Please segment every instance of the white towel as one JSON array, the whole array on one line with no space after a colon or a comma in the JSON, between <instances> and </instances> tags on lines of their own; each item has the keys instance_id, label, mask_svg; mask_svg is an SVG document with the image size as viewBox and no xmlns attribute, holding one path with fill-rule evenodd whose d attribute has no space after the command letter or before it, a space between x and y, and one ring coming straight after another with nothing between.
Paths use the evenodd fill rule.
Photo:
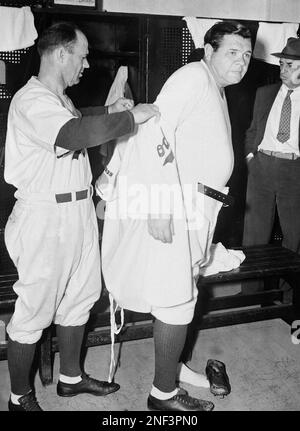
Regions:
<instances>
[{"instance_id":1,"label":"white towel","mask_svg":"<svg viewBox=\"0 0 300 431\"><path fill-rule=\"evenodd\" d=\"M236 268L243 262L245 258L245 254L240 250L226 249L220 242L216 244L212 244L210 250L210 259L207 264L203 267L199 268L199 275L206 276L226 271L226 272Z\"/></svg>"},{"instance_id":2,"label":"white towel","mask_svg":"<svg viewBox=\"0 0 300 431\"><path fill-rule=\"evenodd\" d=\"M124 97L128 97L126 92L130 94L130 98L132 98L132 94L127 82L128 78L128 66L120 66L112 84L105 102L105 106L111 105L116 102L119 98ZM111 142L102 144L99 151L102 156L103 156L104 160L104 164L111 159L115 146ZM122 140L122 138L118 139L120 140L116 140L116 143ZM102 200L103 199L107 200L103 196Z\"/></svg>"},{"instance_id":3,"label":"white towel","mask_svg":"<svg viewBox=\"0 0 300 431\"><path fill-rule=\"evenodd\" d=\"M12 51L27 48L35 44L34 42L38 35L34 25L34 18L31 10L29 6L27 6L20 8L0 6L0 26L1 30L0 45L0 51Z\"/></svg>"},{"instance_id":4,"label":"white towel","mask_svg":"<svg viewBox=\"0 0 300 431\"><path fill-rule=\"evenodd\" d=\"M281 52L285 45L289 37L297 37L297 31L300 23L274 23L260 22L256 38L255 46L254 47L253 56L258 59L266 62L271 64L278 65L278 58L271 55L272 53Z\"/></svg>"},{"instance_id":5,"label":"white towel","mask_svg":"<svg viewBox=\"0 0 300 431\"><path fill-rule=\"evenodd\" d=\"M115 77L113 82L110 88L105 104L105 106L112 104L121 97L124 97L125 91L125 85L127 81L128 77L128 67L126 66L120 66Z\"/></svg>"},{"instance_id":6,"label":"white towel","mask_svg":"<svg viewBox=\"0 0 300 431\"><path fill-rule=\"evenodd\" d=\"M187 26L191 35L196 48L202 48L204 45L204 36L207 31L217 22L222 21L222 20L211 19L207 19L191 17L184 17L183 20L185 20L187 24Z\"/></svg>"}]
</instances>

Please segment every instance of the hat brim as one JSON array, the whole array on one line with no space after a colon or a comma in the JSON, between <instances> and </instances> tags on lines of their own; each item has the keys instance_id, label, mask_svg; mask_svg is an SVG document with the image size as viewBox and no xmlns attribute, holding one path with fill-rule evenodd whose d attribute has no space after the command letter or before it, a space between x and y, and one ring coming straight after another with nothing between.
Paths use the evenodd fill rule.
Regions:
<instances>
[{"instance_id":1,"label":"hat brim","mask_svg":"<svg viewBox=\"0 0 300 431\"><path fill-rule=\"evenodd\" d=\"M296 60L300 60L300 54L299 56L297 55L288 54L280 53L272 53L271 55L275 56L276 57L289 59Z\"/></svg>"}]
</instances>

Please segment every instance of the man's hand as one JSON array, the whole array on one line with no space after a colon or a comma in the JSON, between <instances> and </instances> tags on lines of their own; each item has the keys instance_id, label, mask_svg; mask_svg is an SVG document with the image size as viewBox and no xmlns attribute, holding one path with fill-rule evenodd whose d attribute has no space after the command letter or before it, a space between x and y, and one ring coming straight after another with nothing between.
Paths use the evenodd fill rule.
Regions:
<instances>
[{"instance_id":1,"label":"man's hand","mask_svg":"<svg viewBox=\"0 0 300 431\"><path fill-rule=\"evenodd\" d=\"M138 104L132 109L131 110L132 115L133 113L135 124L140 124L145 122L151 118L155 116L159 117L160 115L159 110L157 106L153 104Z\"/></svg>"},{"instance_id":2,"label":"man's hand","mask_svg":"<svg viewBox=\"0 0 300 431\"><path fill-rule=\"evenodd\" d=\"M119 112L132 109L134 107L134 103L133 100L121 97L114 103L108 106L108 112L109 114Z\"/></svg>"},{"instance_id":3,"label":"man's hand","mask_svg":"<svg viewBox=\"0 0 300 431\"><path fill-rule=\"evenodd\" d=\"M255 155L251 152L246 156L246 160L247 164L251 161L254 156Z\"/></svg>"},{"instance_id":4,"label":"man's hand","mask_svg":"<svg viewBox=\"0 0 300 431\"><path fill-rule=\"evenodd\" d=\"M172 238L174 234L174 228L172 216L167 216L161 217L149 215L148 218L148 231L151 236L155 239L162 241L164 243L170 243L172 242Z\"/></svg>"}]
</instances>

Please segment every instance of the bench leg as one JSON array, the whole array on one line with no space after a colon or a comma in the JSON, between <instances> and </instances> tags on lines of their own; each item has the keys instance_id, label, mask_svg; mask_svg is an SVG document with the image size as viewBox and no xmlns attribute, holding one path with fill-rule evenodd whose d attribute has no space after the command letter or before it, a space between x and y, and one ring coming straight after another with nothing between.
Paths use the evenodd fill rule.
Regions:
<instances>
[{"instance_id":1,"label":"bench leg","mask_svg":"<svg viewBox=\"0 0 300 431\"><path fill-rule=\"evenodd\" d=\"M41 381L44 386L51 384L53 381L53 375L52 346L52 342L51 329L49 328L44 331L43 337L41 341L40 347L39 364L39 373Z\"/></svg>"},{"instance_id":2,"label":"bench leg","mask_svg":"<svg viewBox=\"0 0 300 431\"><path fill-rule=\"evenodd\" d=\"M278 298L281 302L283 297L283 296L281 292L279 290L279 284L280 278L277 276L273 276L271 277L267 277L263 279L263 289L267 294L267 291L272 290L278 290ZM266 296L266 298L262 298L261 307L265 307L274 305L274 302L269 300Z\"/></svg>"},{"instance_id":3,"label":"bench leg","mask_svg":"<svg viewBox=\"0 0 300 431\"><path fill-rule=\"evenodd\" d=\"M283 319L289 324L290 324L295 320L299 320L300 318L300 273L295 273L284 277L284 278L289 284L292 288L292 310L287 319Z\"/></svg>"},{"instance_id":4,"label":"bench leg","mask_svg":"<svg viewBox=\"0 0 300 431\"><path fill-rule=\"evenodd\" d=\"M277 276L271 276L273 277L268 277L264 279L264 290L271 290L275 289L275 290L279 288L279 277Z\"/></svg>"}]
</instances>

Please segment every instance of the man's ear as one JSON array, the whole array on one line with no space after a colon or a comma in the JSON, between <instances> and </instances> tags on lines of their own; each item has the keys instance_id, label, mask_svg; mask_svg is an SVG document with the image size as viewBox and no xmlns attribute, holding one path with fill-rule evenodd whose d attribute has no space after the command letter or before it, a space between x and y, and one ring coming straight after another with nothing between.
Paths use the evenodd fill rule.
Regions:
<instances>
[{"instance_id":1,"label":"man's ear","mask_svg":"<svg viewBox=\"0 0 300 431\"><path fill-rule=\"evenodd\" d=\"M60 47L55 50L55 56L56 60L60 63L64 63L64 62L66 58L66 52L65 48L61 47Z\"/></svg>"},{"instance_id":2,"label":"man's ear","mask_svg":"<svg viewBox=\"0 0 300 431\"><path fill-rule=\"evenodd\" d=\"M211 60L210 59L214 50L213 49L212 45L208 43L204 45L204 49L205 57L207 60Z\"/></svg>"}]
</instances>

